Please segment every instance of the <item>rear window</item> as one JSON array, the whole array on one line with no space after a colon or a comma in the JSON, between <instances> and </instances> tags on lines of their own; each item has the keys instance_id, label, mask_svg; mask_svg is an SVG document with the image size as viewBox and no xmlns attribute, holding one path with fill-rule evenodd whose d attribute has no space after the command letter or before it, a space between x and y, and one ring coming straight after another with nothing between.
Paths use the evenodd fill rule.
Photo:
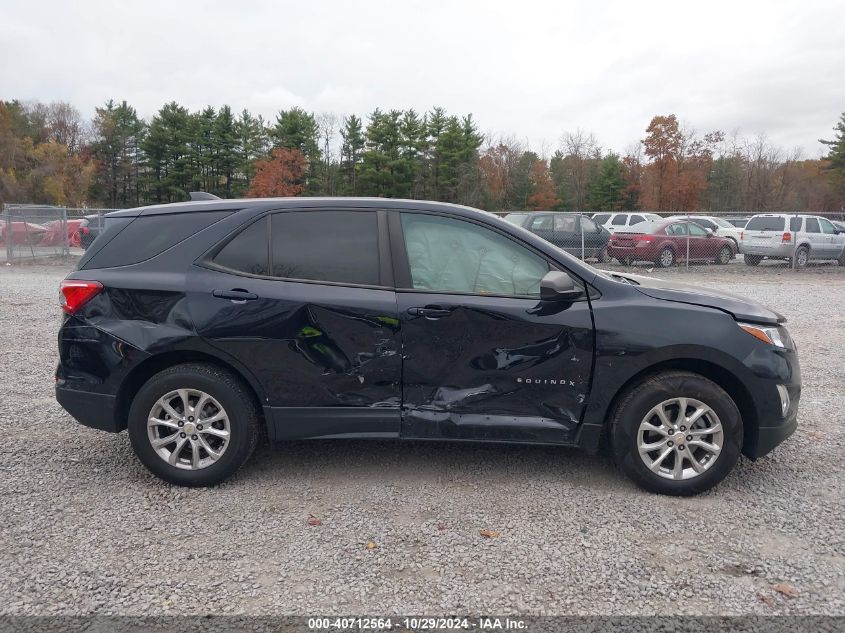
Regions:
<instances>
[{"instance_id":1,"label":"rear window","mask_svg":"<svg viewBox=\"0 0 845 633\"><path fill-rule=\"evenodd\" d=\"M754 230L761 231L783 231L785 224L783 217L773 216L757 216L750 219L745 227L746 230L750 231Z\"/></svg>"},{"instance_id":2,"label":"rear window","mask_svg":"<svg viewBox=\"0 0 845 633\"><path fill-rule=\"evenodd\" d=\"M154 257L214 223L230 215L232 211L222 212L202 212L153 215L133 218L122 218L129 222L111 238L88 260L80 263L80 269L104 268L128 265L138 263ZM95 241L94 245L100 242L111 232L107 218L105 230Z\"/></svg>"}]
</instances>

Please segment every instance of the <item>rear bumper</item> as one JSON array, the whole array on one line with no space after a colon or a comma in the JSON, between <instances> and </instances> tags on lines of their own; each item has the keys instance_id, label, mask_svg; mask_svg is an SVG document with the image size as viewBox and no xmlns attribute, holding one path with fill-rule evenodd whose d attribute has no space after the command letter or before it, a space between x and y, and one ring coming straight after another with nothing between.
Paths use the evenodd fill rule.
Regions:
<instances>
[{"instance_id":1,"label":"rear bumper","mask_svg":"<svg viewBox=\"0 0 845 633\"><path fill-rule=\"evenodd\" d=\"M741 254L782 258L788 258L793 256L795 248L791 243L785 245L779 244L775 245L761 244L750 244L746 242L742 242L739 246Z\"/></svg>"},{"instance_id":2,"label":"rear bumper","mask_svg":"<svg viewBox=\"0 0 845 633\"><path fill-rule=\"evenodd\" d=\"M116 397L112 395L71 389L56 385L56 399L63 408L81 424L104 431L117 432L121 431L126 426L119 426L115 415Z\"/></svg>"}]
</instances>

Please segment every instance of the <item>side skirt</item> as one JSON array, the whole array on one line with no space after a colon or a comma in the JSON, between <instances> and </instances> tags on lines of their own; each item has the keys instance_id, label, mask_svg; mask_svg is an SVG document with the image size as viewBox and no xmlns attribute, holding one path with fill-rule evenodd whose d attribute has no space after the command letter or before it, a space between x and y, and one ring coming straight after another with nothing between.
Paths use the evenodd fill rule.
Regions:
<instances>
[{"instance_id":1,"label":"side skirt","mask_svg":"<svg viewBox=\"0 0 845 633\"><path fill-rule=\"evenodd\" d=\"M331 407L264 407L267 422L268 438L272 441L292 439L331 438L398 438L401 424L401 414L399 408Z\"/></svg>"}]
</instances>

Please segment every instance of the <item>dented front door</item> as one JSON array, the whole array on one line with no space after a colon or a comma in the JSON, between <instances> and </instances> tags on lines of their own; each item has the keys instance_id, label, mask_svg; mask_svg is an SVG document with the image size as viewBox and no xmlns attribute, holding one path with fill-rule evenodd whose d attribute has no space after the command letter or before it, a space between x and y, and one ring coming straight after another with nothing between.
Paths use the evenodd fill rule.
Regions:
<instances>
[{"instance_id":1,"label":"dented front door","mask_svg":"<svg viewBox=\"0 0 845 633\"><path fill-rule=\"evenodd\" d=\"M547 302L526 298L407 292L397 292L403 349L403 416L401 433L403 437L552 442L571 442L584 408L591 377L594 335L588 302Z\"/></svg>"}]
</instances>

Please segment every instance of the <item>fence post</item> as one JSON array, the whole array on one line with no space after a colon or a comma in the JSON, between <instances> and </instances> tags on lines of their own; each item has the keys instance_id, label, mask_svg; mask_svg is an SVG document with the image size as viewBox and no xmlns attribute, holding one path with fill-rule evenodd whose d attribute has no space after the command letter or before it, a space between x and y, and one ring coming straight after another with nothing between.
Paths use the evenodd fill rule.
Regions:
<instances>
[{"instance_id":1,"label":"fence post","mask_svg":"<svg viewBox=\"0 0 845 633\"><path fill-rule=\"evenodd\" d=\"M581 257L582 261L585 261L585 245L584 228L583 218L585 217L582 213L579 219L580 230L581 244Z\"/></svg>"},{"instance_id":2,"label":"fence post","mask_svg":"<svg viewBox=\"0 0 845 633\"><path fill-rule=\"evenodd\" d=\"M11 213L7 205L4 205L5 229L5 241L7 260L8 265L13 263L13 252L12 239L13 241L12 228Z\"/></svg>"},{"instance_id":3,"label":"fence post","mask_svg":"<svg viewBox=\"0 0 845 633\"><path fill-rule=\"evenodd\" d=\"M62 241L62 257L69 257L69 249L68 224L68 216L66 207L62 207L61 212Z\"/></svg>"},{"instance_id":4,"label":"fence post","mask_svg":"<svg viewBox=\"0 0 845 633\"><path fill-rule=\"evenodd\" d=\"M690 242L690 226L689 228L690 220L689 214L687 211L686 219L687 223L686 228L686 251L685 268L689 271Z\"/></svg>"}]
</instances>

